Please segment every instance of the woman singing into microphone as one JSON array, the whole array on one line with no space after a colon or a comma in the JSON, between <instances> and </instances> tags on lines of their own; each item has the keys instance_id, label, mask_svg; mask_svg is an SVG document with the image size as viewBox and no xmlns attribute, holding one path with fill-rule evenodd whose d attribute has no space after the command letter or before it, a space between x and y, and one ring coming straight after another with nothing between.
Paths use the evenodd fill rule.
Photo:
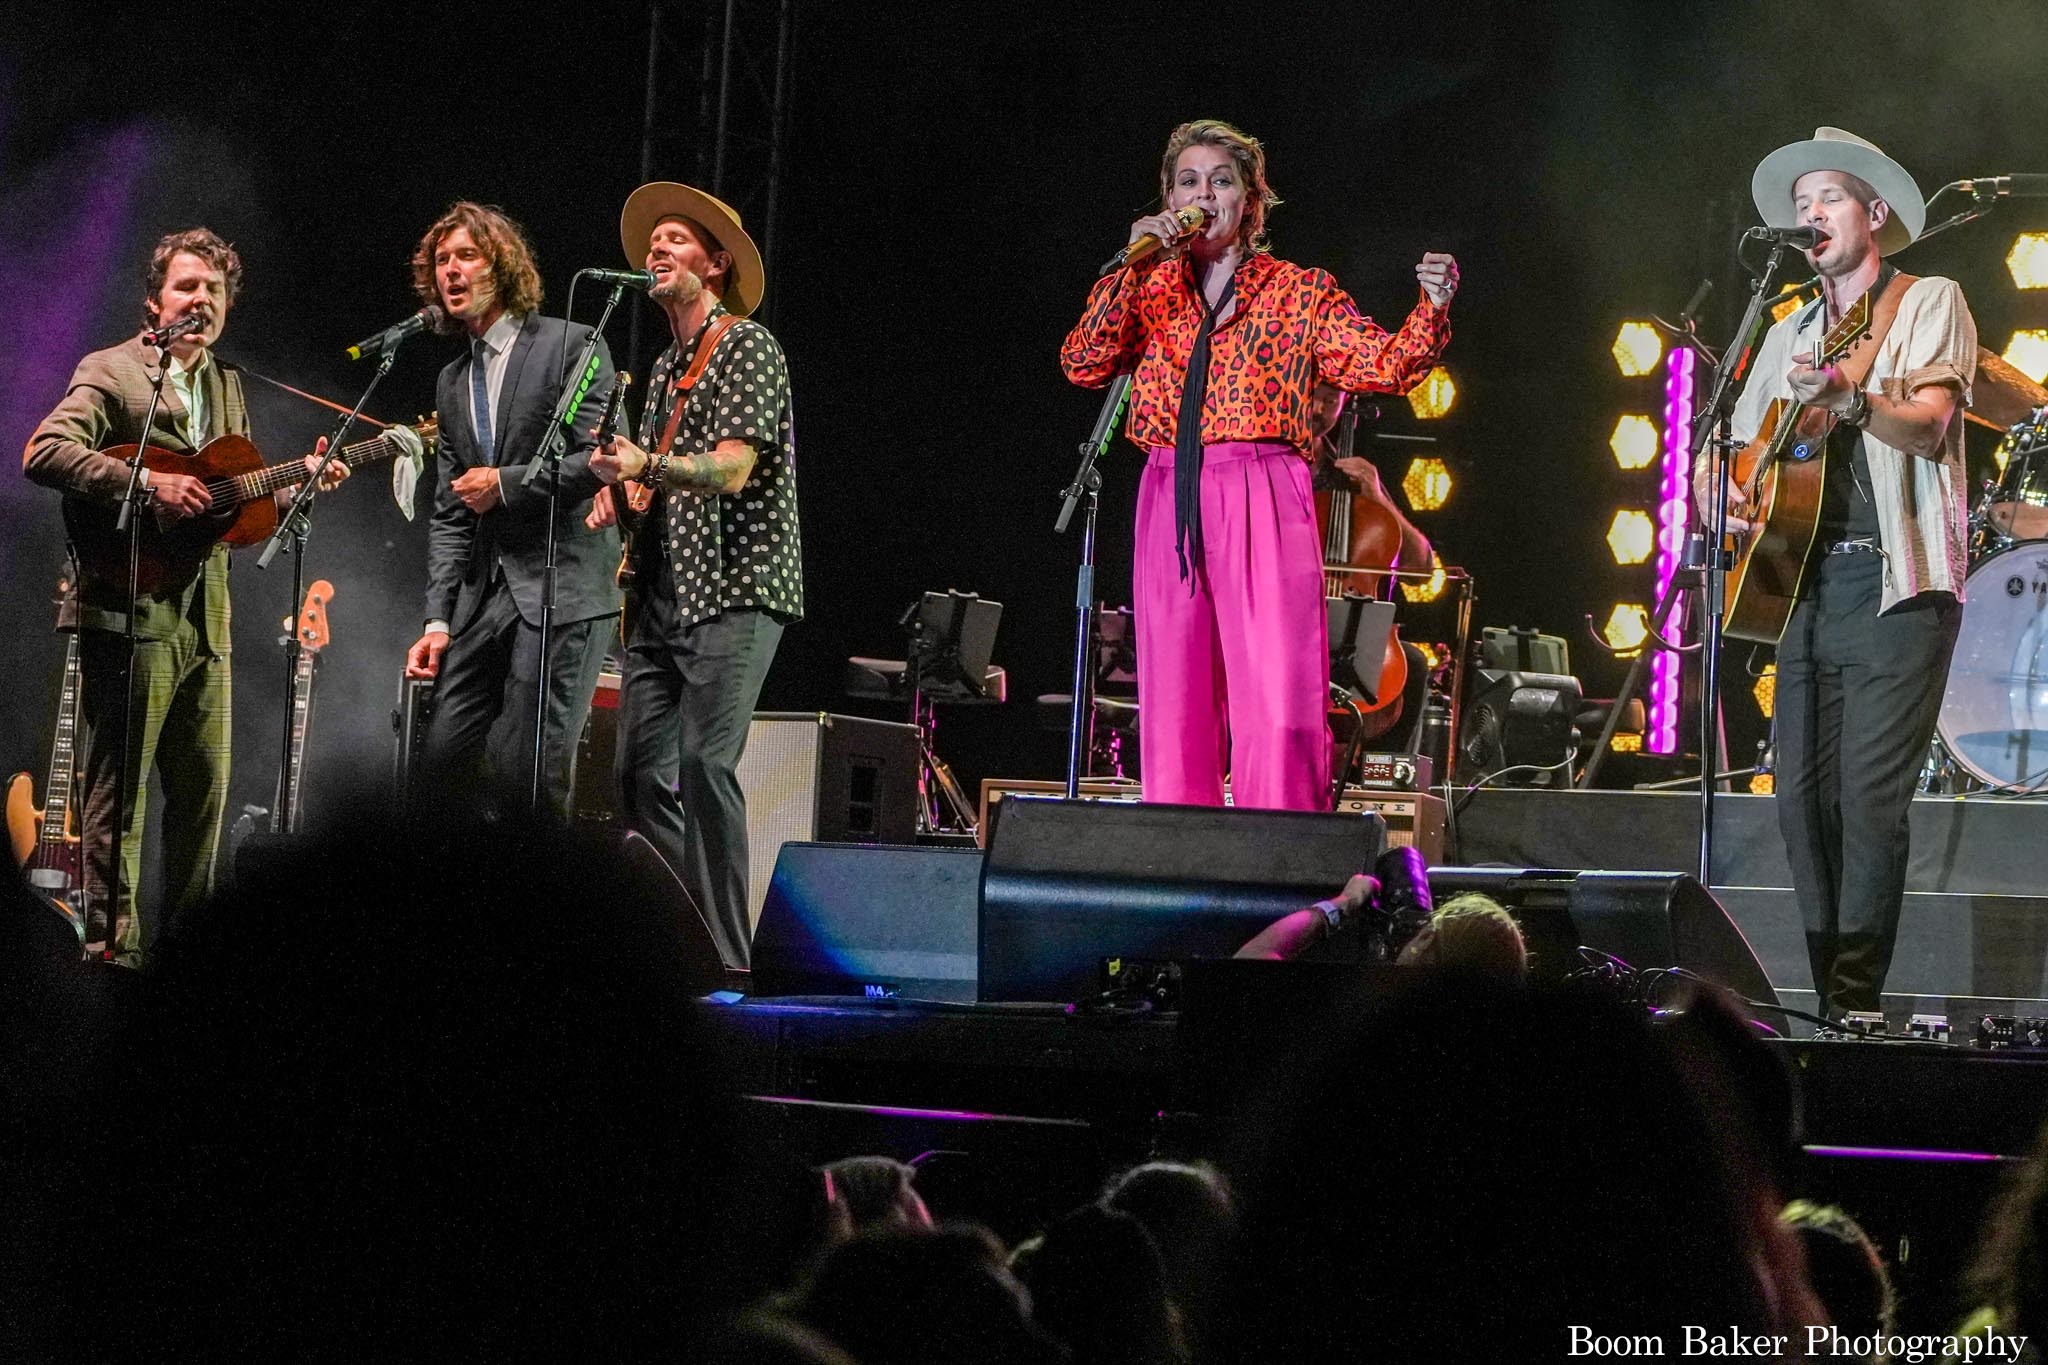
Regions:
<instances>
[{"instance_id":1,"label":"woman singing into microphone","mask_svg":"<svg viewBox=\"0 0 2048 1365\"><path fill-rule=\"evenodd\" d=\"M1398 331L1390 334L1367 319L1327 272L1280 261L1265 251L1265 218L1278 199L1267 181L1263 146L1220 120L1181 124L1168 139L1160 170L1164 211L1133 223L1131 241L1152 235L1171 247L1099 280L1060 355L1067 377L1083 387L1104 387L1120 372L1135 370L1127 435L1149 453L1138 493L1133 578L1145 798L1152 801L1221 805L1227 761L1238 806L1317 810L1329 805L1328 665L1321 551L1311 484L1311 398L1318 381L1354 393L1405 393L1424 378L1450 339L1447 308L1458 286L1457 264L1448 254L1426 253L1415 269L1423 297ZM1202 226L1188 229L1178 211L1201 209Z\"/></svg>"}]
</instances>

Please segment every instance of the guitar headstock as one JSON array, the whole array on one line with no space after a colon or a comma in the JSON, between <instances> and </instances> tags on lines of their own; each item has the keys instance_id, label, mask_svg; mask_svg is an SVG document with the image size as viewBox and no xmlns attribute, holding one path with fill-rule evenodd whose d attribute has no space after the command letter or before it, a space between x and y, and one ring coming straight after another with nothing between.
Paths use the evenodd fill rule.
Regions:
<instances>
[{"instance_id":1,"label":"guitar headstock","mask_svg":"<svg viewBox=\"0 0 2048 1365\"><path fill-rule=\"evenodd\" d=\"M305 653L314 653L329 644L330 634L325 608L335 592L333 586L328 580L320 579L311 584L296 619L295 627L301 648Z\"/></svg>"},{"instance_id":2,"label":"guitar headstock","mask_svg":"<svg viewBox=\"0 0 2048 1365\"><path fill-rule=\"evenodd\" d=\"M438 442L438 413L429 413L422 416L412 425L412 429L421 441L426 455L430 457L436 453Z\"/></svg>"},{"instance_id":3,"label":"guitar headstock","mask_svg":"<svg viewBox=\"0 0 2048 1365\"><path fill-rule=\"evenodd\" d=\"M609 439L614 431L626 391L634 381L630 372L618 371L615 375L613 387L607 397L606 404L595 432L595 439L600 446Z\"/></svg>"},{"instance_id":4,"label":"guitar headstock","mask_svg":"<svg viewBox=\"0 0 2048 1365\"><path fill-rule=\"evenodd\" d=\"M1822 341L1816 367L1823 367L1840 359L1870 334L1873 290L1865 292L1825 336Z\"/></svg>"}]
</instances>

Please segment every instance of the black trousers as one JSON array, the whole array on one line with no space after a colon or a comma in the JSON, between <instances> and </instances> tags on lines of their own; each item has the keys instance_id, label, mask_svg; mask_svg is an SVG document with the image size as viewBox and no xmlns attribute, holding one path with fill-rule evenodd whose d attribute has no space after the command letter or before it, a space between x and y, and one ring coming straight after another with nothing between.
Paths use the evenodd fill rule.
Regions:
<instances>
[{"instance_id":1,"label":"black trousers","mask_svg":"<svg viewBox=\"0 0 2048 1365\"><path fill-rule=\"evenodd\" d=\"M1795 608L1778 650L1775 710L1778 758L1775 804L1801 910L1820 1012L1877 1011L1894 949L1906 882L1910 802L1936 725L1951 653L1961 624L1961 604L1948 593L1925 593L1878 615L1885 561L1875 552L1826 556L1813 586Z\"/></svg>"},{"instance_id":2,"label":"black trousers","mask_svg":"<svg viewBox=\"0 0 2048 1365\"><path fill-rule=\"evenodd\" d=\"M494 790L497 801L524 802L531 783L533 723L541 673L539 627L524 620L509 589L500 578L478 614L450 643L442 658L425 739L424 765L427 781L437 788L479 798ZM566 820L578 747L616 618L610 616L552 625L543 742L543 787L550 808ZM504 720L493 744L493 726Z\"/></svg>"},{"instance_id":3,"label":"black trousers","mask_svg":"<svg viewBox=\"0 0 2048 1365\"><path fill-rule=\"evenodd\" d=\"M682 630L637 629L622 666L617 771L626 822L655 846L698 901L726 966L749 967L752 930L748 892L749 870L747 816L737 770L758 698L782 632L782 624L763 611L730 611Z\"/></svg>"}]
</instances>

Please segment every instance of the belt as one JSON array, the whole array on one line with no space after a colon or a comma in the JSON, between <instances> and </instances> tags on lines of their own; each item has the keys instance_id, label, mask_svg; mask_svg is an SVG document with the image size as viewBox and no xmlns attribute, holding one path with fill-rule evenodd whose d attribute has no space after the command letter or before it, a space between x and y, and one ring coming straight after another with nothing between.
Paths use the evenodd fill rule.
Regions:
<instances>
[{"instance_id":1,"label":"belt","mask_svg":"<svg viewBox=\"0 0 2048 1365\"><path fill-rule=\"evenodd\" d=\"M1871 538L1843 539L1826 547L1825 553L1830 556L1863 553L1883 554L1882 548Z\"/></svg>"}]
</instances>

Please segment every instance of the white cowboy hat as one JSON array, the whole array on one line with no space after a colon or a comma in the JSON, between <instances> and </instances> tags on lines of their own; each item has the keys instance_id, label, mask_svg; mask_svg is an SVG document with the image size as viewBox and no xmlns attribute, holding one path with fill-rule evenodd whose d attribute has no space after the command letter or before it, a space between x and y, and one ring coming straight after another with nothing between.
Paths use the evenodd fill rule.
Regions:
<instances>
[{"instance_id":1,"label":"white cowboy hat","mask_svg":"<svg viewBox=\"0 0 2048 1365\"><path fill-rule=\"evenodd\" d=\"M733 260L722 301L733 314L746 318L759 306L764 287L763 266L759 249L742 227L739 213L717 197L683 184L659 181L642 185L630 195L621 213L621 246L631 267L643 268L652 232L661 220L674 216L685 218L708 232Z\"/></svg>"},{"instance_id":2,"label":"white cowboy hat","mask_svg":"<svg viewBox=\"0 0 2048 1365\"><path fill-rule=\"evenodd\" d=\"M1840 128L1818 127L1812 139L1782 146L1761 160L1752 176L1752 194L1758 210L1768 226L1781 228L1801 226L1793 207L1793 186L1800 177L1812 171L1836 171L1853 175L1869 184L1891 209L1890 217L1875 236L1881 255L1891 255L1914 241L1925 225L1926 202L1912 175L1875 145Z\"/></svg>"}]
</instances>

